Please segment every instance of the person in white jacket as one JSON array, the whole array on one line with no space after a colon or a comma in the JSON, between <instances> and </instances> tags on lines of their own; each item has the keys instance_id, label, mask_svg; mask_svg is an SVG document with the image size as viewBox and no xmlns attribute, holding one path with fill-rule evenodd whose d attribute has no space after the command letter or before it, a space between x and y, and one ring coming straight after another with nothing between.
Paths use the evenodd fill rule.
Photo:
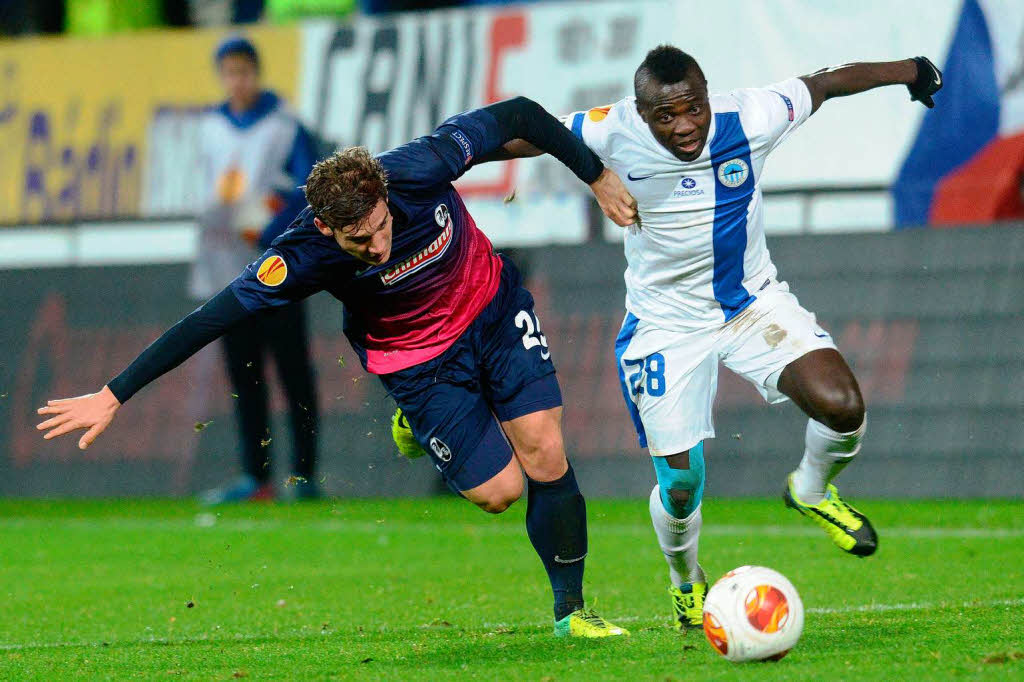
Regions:
<instances>
[{"instance_id":1,"label":"person in white jacket","mask_svg":"<svg viewBox=\"0 0 1024 682\"><path fill-rule=\"evenodd\" d=\"M314 140L276 94L260 87L260 58L252 42L240 36L223 40L215 54L215 65L227 99L202 115L199 140L207 193L199 201L199 254L190 274L189 292L197 300L206 300L218 292L279 235L307 204L300 188L316 159ZM265 359L272 354L288 401L293 450L291 471L297 484L288 490L300 498L316 498L320 493L316 480L318 410L314 371L310 356L305 303L299 302L243 322L222 338L227 370L234 394L242 459L242 475L200 496L208 504L275 497L271 476L271 450L285 439L271 438Z\"/></svg>"}]
</instances>

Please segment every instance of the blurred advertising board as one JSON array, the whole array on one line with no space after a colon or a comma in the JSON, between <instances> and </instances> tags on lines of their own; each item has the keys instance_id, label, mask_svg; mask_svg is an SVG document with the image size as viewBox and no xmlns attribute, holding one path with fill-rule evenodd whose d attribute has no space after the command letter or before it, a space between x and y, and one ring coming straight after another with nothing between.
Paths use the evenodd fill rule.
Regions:
<instances>
[{"instance_id":1,"label":"blurred advertising board","mask_svg":"<svg viewBox=\"0 0 1024 682\"><path fill-rule=\"evenodd\" d=\"M338 145L362 144L380 152L429 131L453 113L522 93L557 115L614 102L631 93L633 72L649 49L662 42L675 43L699 59L713 92L764 85L830 65L927 55L947 73L934 110L911 103L903 87L882 88L825 107L774 153L763 183L766 189L895 184L893 199L874 220L904 225L971 220L1001 219L1024 209L1013 184L1024 139L1024 6L1017 0L934 0L924 12L919 4L874 0L825 6L808 0L767 3L757 0L722 3L667 0L551 2L311 21L286 27L247 30L263 53L267 84L291 101L310 128ZM188 213L195 188L195 119L200 108L220 99L209 55L223 31L146 31L101 39L37 38L0 41L0 224L26 224L101 217L172 216ZM471 209L499 244L577 243L586 231L586 189L552 159L542 158L477 167L459 183ZM991 176L986 193L975 191ZM514 211L505 201L515 191Z\"/></svg>"},{"instance_id":2,"label":"blurred advertising board","mask_svg":"<svg viewBox=\"0 0 1024 682\"><path fill-rule=\"evenodd\" d=\"M82 218L134 217L154 212L145 210L145 202L157 207L173 204L172 197L195 171L187 146L187 114L220 100L221 94L212 65L212 54L224 31L147 31L101 38L34 38L0 41L0 225L67 221ZM293 28L257 28L248 33L262 53L266 83L288 99L294 94L298 55L298 31ZM178 123L176 131L166 126L153 135L153 123L170 116Z\"/></svg>"},{"instance_id":3,"label":"blurred advertising board","mask_svg":"<svg viewBox=\"0 0 1024 682\"><path fill-rule=\"evenodd\" d=\"M430 131L447 117L461 111L520 94L528 95L557 115L572 112L578 103L604 103L620 99L631 87L632 73L656 35L666 35L645 3L552 3L535 5L396 15L341 24L320 21L303 27L300 107L305 119L322 135L343 145L362 144L379 153ZM457 183L477 221L499 245L583 241L588 204L579 181L549 158L480 166ZM515 192L522 199L510 206L504 200Z\"/></svg>"},{"instance_id":4,"label":"blurred advertising board","mask_svg":"<svg viewBox=\"0 0 1024 682\"><path fill-rule=\"evenodd\" d=\"M726 3L637 0L630 2L559 2L392 15L347 23L313 22L303 26L299 105L305 120L324 136L343 144L361 144L380 152L429 131L453 113L515 95L528 95L556 115L611 103L631 94L633 74L648 50L664 41L684 48L702 64L712 92L764 85L848 61L892 60L925 53L942 64L960 9L960 0L937 0L923 14L915 3L890 3L879 0L825 7L813 2L766 3L756 0ZM765 187L887 184L893 180L926 109L909 102L905 88L879 89L845 102L829 104L773 155ZM476 168L459 183L481 225L502 244L506 235L519 235L501 201L515 190L520 201L529 206L542 195L584 196L584 188L553 160L544 158ZM545 222L554 241L570 241L585 221L580 216L570 225L527 207L519 210ZM877 30L882 15L889 30ZM575 210L580 214L587 209L581 200Z\"/></svg>"}]
</instances>

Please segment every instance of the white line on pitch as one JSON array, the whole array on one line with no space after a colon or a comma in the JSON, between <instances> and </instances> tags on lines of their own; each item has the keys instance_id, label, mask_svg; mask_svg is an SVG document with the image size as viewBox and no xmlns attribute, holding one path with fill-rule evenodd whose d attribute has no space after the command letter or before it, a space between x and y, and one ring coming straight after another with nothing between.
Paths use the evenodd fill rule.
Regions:
<instances>
[{"instance_id":1,"label":"white line on pitch","mask_svg":"<svg viewBox=\"0 0 1024 682\"><path fill-rule=\"evenodd\" d=\"M932 603L920 602L889 604L876 604L854 605L835 607L813 607L805 609L807 613L816 614L834 614L867 613L898 611L914 611L957 608L990 608L1002 606L1017 606L1024 605L1024 598L954 603ZM663 616L648 617L632 616L614 618L615 622L630 623L654 620L664 620ZM485 627L492 627L510 626L505 623L485 623Z\"/></svg>"},{"instance_id":2,"label":"white line on pitch","mask_svg":"<svg viewBox=\"0 0 1024 682\"><path fill-rule=\"evenodd\" d=\"M806 609L807 613L821 614L872 613L876 612L929 610L953 608L990 608L1002 606L1024 606L1024 598L953 603L922 603L872 604L835 607L814 607ZM276 637L268 634L241 633L226 637L186 637L178 639L154 638L118 640L114 639L109 642L109 646L118 646L148 644L223 644L232 642L271 639L313 639L317 635L299 635ZM95 642L28 642L30 643L0 643L0 651L16 651L25 650L80 647L99 648L106 645ZM616 618L616 622L629 623L644 621L656 621L664 620L662 615L652 617L628 616ZM518 624L485 622L479 626L488 629L503 627L535 627L538 623L522 623Z\"/></svg>"},{"instance_id":3,"label":"white line on pitch","mask_svg":"<svg viewBox=\"0 0 1024 682\"><path fill-rule=\"evenodd\" d=\"M891 604L872 604L856 606L826 607L814 607L806 609L807 613L824 614L834 614L872 612L905 611L926 610L944 608L987 608L1001 606L1015 606L1024 605L1024 597L1015 599L1010 599L975 602L966 601L958 604L930 603L920 603L916 602Z\"/></svg>"}]
</instances>

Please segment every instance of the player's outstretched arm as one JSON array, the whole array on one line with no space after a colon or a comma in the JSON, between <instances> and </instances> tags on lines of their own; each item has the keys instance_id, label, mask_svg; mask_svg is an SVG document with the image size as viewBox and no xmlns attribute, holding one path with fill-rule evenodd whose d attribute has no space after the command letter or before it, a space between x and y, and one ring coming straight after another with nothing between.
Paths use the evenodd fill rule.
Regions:
<instances>
[{"instance_id":1,"label":"player's outstretched arm","mask_svg":"<svg viewBox=\"0 0 1024 682\"><path fill-rule=\"evenodd\" d=\"M916 57L908 59L890 62L859 62L827 68L801 78L810 91L812 102L812 114L827 99L855 94L879 87L890 85L906 85L913 101L919 101L929 108L934 106L932 95L942 87L942 73L927 57Z\"/></svg>"},{"instance_id":2,"label":"player's outstretched arm","mask_svg":"<svg viewBox=\"0 0 1024 682\"><path fill-rule=\"evenodd\" d=\"M98 392L73 398L47 401L47 405L36 410L41 415L49 415L48 419L37 425L37 429L46 432L43 439L50 439L83 429L87 432L79 439L78 446L84 450L108 427L119 407L144 386L175 367L251 313L243 307L229 286L208 302L175 325L155 341L122 372Z\"/></svg>"},{"instance_id":3,"label":"player's outstretched arm","mask_svg":"<svg viewBox=\"0 0 1024 682\"><path fill-rule=\"evenodd\" d=\"M494 161L501 161L519 158L530 158L543 155L543 151L525 140L516 138L506 143L497 150L477 161L477 164Z\"/></svg>"},{"instance_id":4,"label":"player's outstretched arm","mask_svg":"<svg viewBox=\"0 0 1024 682\"><path fill-rule=\"evenodd\" d=\"M54 415L36 426L38 430L45 431L44 439L49 439L82 429L87 429L79 440L78 445L80 449L86 449L111 422L117 410L121 405L108 386L104 386L99 392L71 398L48 401L46 406L36 410L41 415Z\"/></svg>"},{"instance_id":5,"label":"player's outstretched arm","mask_svg":"<svg viewBox=\"0 0 1024 682\"><path fill-rule=\"evenodd\" d=\"M582 181L592 188L604 212L623 227L634 222L636 211L635 201L613 175L607 172L598 156L558 120L537 103L525 97L516 97L454 116L442 123L432 135L423 137L385 153L381 157L395 173L390 175L390 182L407 182L419 185L456 181L469 167L488 161L513 158L516 148L550 154L568 168Z\"/></svg>"},{"instance_id":6,"label":"player's outstretched arm","mask_svg":"<svg viewBox=\"0 0 1024 682\"><path fill-rule=\"evenodd\" d=\"M605 215L621 227L626 227L637 223L637 202L617 175L609 169L605 167L597 179L589 185ZM536 157L545 153L524 139L515 139L508 142L481 162Z\"/></svg>"},{"instance_id":7,"label":"player's outstretched arm","mask_svg":"<svg viewBox=\"0 0 1024 682\"><path fill-rule=\"evenodd\" d=\"M615 174L605 167L593 151L574 135L555 117L534 101L524 97L518 97L484 108L495 116L505 133L505 139L500 149L508 155L518 144L520 149L530 155L535 151L547 153L558 159L591 188L604 214L621 226L632 225L636 219L636 202Z\"/></svg>"},{"instance_id":8,"label":"player's outstretched arm","mask_svg":"<svg viewBox=\"0 0 1024 682\"><path fill-rule=\"evenodd\" d=\"M597 178L591 181L581 176L591 189L605 215L621 227L625 227L635 224L637 219L637 203L616 174L603 166L594 154L580 142L573 142L585 148L602 169ZM493 161L535 157L544 154L545 150L522 138L514 138L476 162L481 163ZM576 141L575 136L564 136L565 127L560 124L560 130L550 132L571 141ZM550 114L538 106L543 116L554 119Z\"/></svg>"}]
</instances>

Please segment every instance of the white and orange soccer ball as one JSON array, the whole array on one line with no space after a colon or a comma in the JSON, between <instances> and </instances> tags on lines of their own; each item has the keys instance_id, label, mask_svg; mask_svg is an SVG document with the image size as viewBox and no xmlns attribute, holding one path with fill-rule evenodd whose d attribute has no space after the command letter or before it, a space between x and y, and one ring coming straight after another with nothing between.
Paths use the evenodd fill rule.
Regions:
<instances>
[{"instance_id":1,"label":"white and orange soccer ball","mask_svg":"<svg viewBox=\"0 0 1024 682\"><path fill-rule=\"evenodd\" d=\"M774 570L758 566L742 566L727 573L712 586L705 598L703 617L703 629L708 640L716 651L729 660L735 662L778 660L785 656L797 643L804 625L804 608L796 589L788 579Z\"/></svg>"}]
</instances>

